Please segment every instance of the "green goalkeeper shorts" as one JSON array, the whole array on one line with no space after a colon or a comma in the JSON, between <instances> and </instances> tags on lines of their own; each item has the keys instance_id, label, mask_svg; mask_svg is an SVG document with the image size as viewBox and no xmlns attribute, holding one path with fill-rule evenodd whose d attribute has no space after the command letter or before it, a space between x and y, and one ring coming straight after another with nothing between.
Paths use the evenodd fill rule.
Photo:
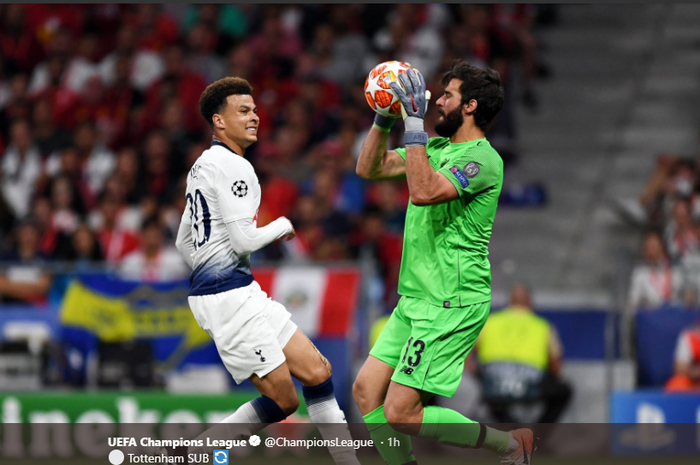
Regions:
<instances>
[{"instance_id":1,"label":"green goalkeeper shorts","mask_svg":"<svg viewBox=\"0 0 700 465\"><path fill-rule=\"evenodd\" d=\"M369 354L395 368L391 380L397 383L435 394L451 397L455 394L462 378L465 359L475 344L478 336L488 317L490 310L490 301L459 308L447 308L431 305L425 301L410 297L402 296L371 350Z\"/></svg>"}]
</instances>

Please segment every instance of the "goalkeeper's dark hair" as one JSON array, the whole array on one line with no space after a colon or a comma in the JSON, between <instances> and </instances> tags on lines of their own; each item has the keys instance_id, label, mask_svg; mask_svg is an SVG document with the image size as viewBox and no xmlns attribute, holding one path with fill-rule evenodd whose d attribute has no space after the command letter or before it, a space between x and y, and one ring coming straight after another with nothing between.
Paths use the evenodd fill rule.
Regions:
<instances>
[{"instance_id":1,"label":"goalkeeper's dark hair","mask_svg":"<svg viewBox=\"0 0 700 465\"><path fill-rule=\"evenodd\" d=\"M237 77L225 77L214 82L207 87L203 92L200 98L199 105L201 114L213 130L213 115L221 112L227 103L227 97L231 95L251 95L253 88L247 80Z\"/></svg>"},{"instance_id":2,"label":"goalkeeper's dark hair","mask_svg":"<svg viewBox=\"0 0 700 465\"><path fill-rule=\"evenodd\" d=\"M461 103L466 104L473 99L477 101L477 108L474 114L475 125L485 132L489 125L502 108L504 101L504 90L499 73L492 69L473 66L461 59L457 59L452 62L451 69L442 75L441 83L445 88L453 78L463 81L460 87Z\"/></svg>"}]
</instances>

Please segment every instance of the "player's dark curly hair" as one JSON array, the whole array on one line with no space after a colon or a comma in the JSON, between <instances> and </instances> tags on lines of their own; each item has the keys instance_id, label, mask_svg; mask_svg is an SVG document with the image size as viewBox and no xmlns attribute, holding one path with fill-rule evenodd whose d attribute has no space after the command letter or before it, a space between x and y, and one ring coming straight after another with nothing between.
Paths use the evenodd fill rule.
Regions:
<instances>
[{"instance_id":1,"label":"player's dark curly hair","mask_svg":"<svg viewBox=\"0 0 700 465\"><path fill-rule=\"evenodd\" d=\"M452 79L458 79L462 81L460 88L462 104L466 104L472 99L476 100L478 105L474 114L475 124L484 131L502 108L504 101L504 89L498 72L489 68L481 68L473 66L461 59L455 59L452 64L450 70L443 74L440 82L445 88Z\"/></svg>"},{"instance_id":2,"label":"player's dark curly hair","mask_svg":"<svg viewBox=\"0 0 700 465\"><path fill-rule=\"evenodd\" d=\"M253 88L247 80L237 77L225 77L214 82L205 89L200 98L200 112L213 130L213 115L221 112L227 103L227 97L231 95L251 95Z\"/></svg>"}]
</instances>

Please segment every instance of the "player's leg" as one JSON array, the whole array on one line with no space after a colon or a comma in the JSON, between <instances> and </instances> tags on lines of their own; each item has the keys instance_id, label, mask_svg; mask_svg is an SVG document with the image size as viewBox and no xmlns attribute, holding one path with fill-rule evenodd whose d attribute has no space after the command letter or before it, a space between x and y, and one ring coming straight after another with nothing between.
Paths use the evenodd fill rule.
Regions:
<instances>
[{"instance_id":1,"label":"player's leg","mask_svg":"<svg viewBox=\"0 0 700 465\"><path fill-rule=\"evenodd\" d=\"M318 350L312 342L291 320L291 315L283 305L270 299L259 287L253 294L267 320L268 325L276 335L278 345L283 351L291 375L301 381L303 394L311 420L316 424L322 436L326 439L352 440L344 413L339 407L334 391L331 375L332 369L330 363ZM336 464L351 465L359 465L354 448L350 446L330 447L329 450ZM296 389L292 386L293 391L296 396Z\"/></svg>"},{"instance_id":2,"label":"player's leg","mask_svg":"<svg viewBox=\"0 0 700 465\"><path fill-rule=\"evenodd\" d=\"M371 350L370 354L361 368L353 385L353 396L362 414L375 446L384 460L389 465L399 465L415 463L415 457L412 451L412 443L409 435L396 431L388 424L384 411L384 402L391 377L401 355L401 350L409 336L411 329L410 324L402 317L402 305L403 297L387 322ZM389 438L394 438L390 443Z\"/></svg>"},{"instance_id":3,"label":"player's leg","mask_svg":"<svg viewBox=\"0 0 700 465\"><path fill-rule=\"evenodd\" d=\"M447 309L430 305L423 301L412 299L404 309L405 316L411 321L411 332L389 386L385 404L385 414L390 424L399 431L441 443L460 447L483 448L501 454L510 454L518 449L520 443L511 433L494 429L470 420L455 410L437 406L424 406L427 393L437 394L452 397L460 384L465 360L488 316L490 304L486 303L455 309ZM517 460L513 463L528 463ZM525 445L531 447L531 441Z\"/></svg>"},{"instance_id":4,"label":"player's leg","mask_svg":"<svg viewBox=\"0 0 700 465\"><path fill-rule=\"evenodd\" d=\"M310 418L316 425L322 437L329 440L351 441L352 437L348 428L345 414L340 408L334 393L334 389L331 376L332 368L328 361L305 334L291 322L287 323L294 328L294 332L284 347L284 353L287 358L291 374L302 383L302 391ZM351 446L328 447L328 449L335 463L339 465L359 465L355 449Z\"/></svg>"},{"instance_id":5,"label":"player's leg","mask_svg":"<svg viewBox=\"0 0 700 465\"><path fill-rule=\"evenodd\" d=\"M281 421L298 408L299 401L283 351L254 294L255 285L214 295L191 297L188 300L194 316L201 328L210 334L215 343L222 362L238 385L249 378L262 395L243 405L218 425L204 432L199 438L213 437L231 439L248 437L268 424Z\"/></svg>"},{"instance_id":6,"label":"player's leg","mask_svg":"<svg viewBox=\"0 0 700 465\"><path fill-rule=\"evenodd\" d=\"M372 355L369 355L360 370L353 385L353 396L358 407L362 415L366 415L380 407L384 404L389 384L395 368L380 360Z\"/></svg>"}]
</instances>

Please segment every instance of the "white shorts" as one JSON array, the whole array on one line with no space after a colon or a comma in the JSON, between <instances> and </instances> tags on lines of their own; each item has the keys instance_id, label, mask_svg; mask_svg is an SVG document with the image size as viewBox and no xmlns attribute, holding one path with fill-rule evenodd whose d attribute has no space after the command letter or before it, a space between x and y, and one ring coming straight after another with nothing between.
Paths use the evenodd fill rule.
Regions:
<instances>
[{"instance_id":1,"label":"white shorts","mask_svg":"<svg viewBox=\"0 0 700 465\"><path fill-rule=\"evenodd\" d=\"M211 336L215 343L219 354L225 366L238 385L254 374L262 378L286 361L283 350L298 327L291 320L291 315L281 303L271 300L255 281L248 286L216 294L188 297L189 305L199 326Z\"/></svg>"}]
</instances>

